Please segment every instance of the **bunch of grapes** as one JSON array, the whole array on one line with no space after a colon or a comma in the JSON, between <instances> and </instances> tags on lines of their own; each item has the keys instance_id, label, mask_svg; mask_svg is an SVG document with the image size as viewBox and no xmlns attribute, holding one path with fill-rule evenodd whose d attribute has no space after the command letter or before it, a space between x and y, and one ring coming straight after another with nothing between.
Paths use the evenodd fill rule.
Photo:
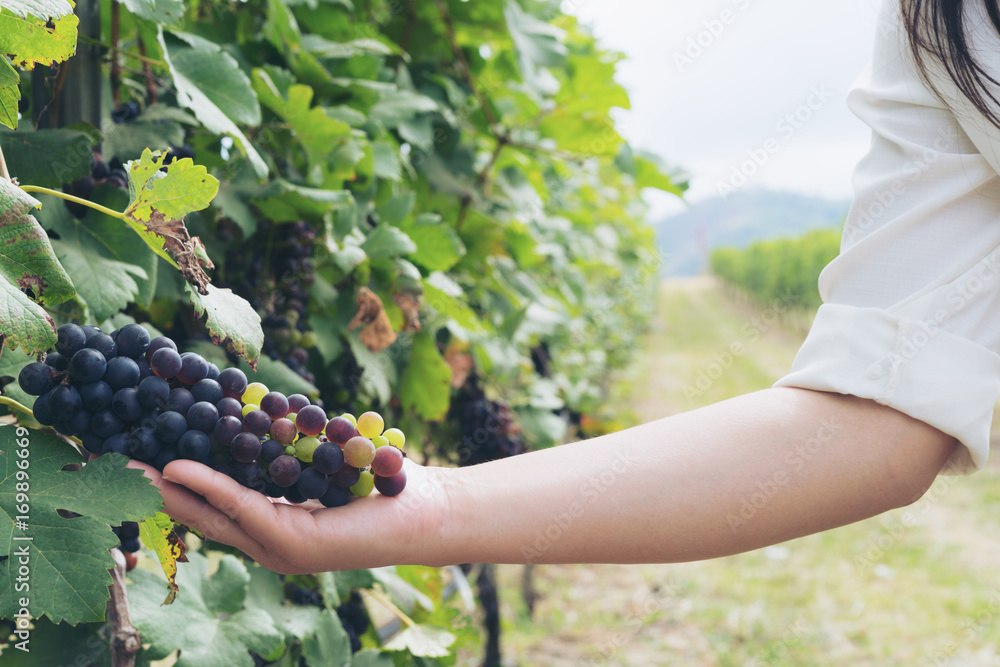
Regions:
<instances>
[{"instance_id":1,"label":"bunch of grapes","mask_svg":"<svg viewBox=\"0 0 1000 667\"><path fill-rule=\"evenodd\" d=\"M353 654L361 650L360 636L368 630L370 624L370 620L361 595L356 590L352 590L349 597L336 608L337 614L350 640ZM305 588L295 583L286 583L284 589L285 595L295 606L323 606L323 597L318 590Z\"/></svg>"},{"instance_id":2,"label":"bunch of grapes","mask_svg":"<svg viewBox=\"0 0 1000 667\"><path fill-rule=\"evenodd\" d=\"M452 404L451 415L457 422L461 439L458 449L459 465L464 466L474 465L488 461L505 458L524 453L524 443L520 435L520 429L509 406L505 402L488 400L483 390L471 377Z\"/></svg>"},{"instance_id":3,"label":"bunch of grapes","mask_svg":"<svg viewBox=\"0 0 1000 667\"><path fill-rule=\"evenodd\" d=\"M93 154L91 164L91 174L63 186L63 191L68 194L89 200L96 186L106 182L121 189L128 189L128 175L121 160L116 157L105 163L99 154ZM79 203L63 200L67 208L76 218L83 218L89 208Z\"/></svg>"},{"instance_id":4,"label":"bunch of grapes","mask_svg":"<svg viewBox=\"0 0 1000 667\"><path fill-rule=\"evenodd\" d=\"M120 542L118 548L124 553L126 564L126 569L129 571L134 568L137 560L136 554L139 550L141 546L139 535L139 527L137 522L123 522L120 526L112 528L115 535L119 538Z\"/></svg>"},{"instance_id":5,"label":"bunch of grapes","mask_svg":"<svg viewBox=\"0 0 1000 667\"><path fill-rule=\"evenodd\" d=\"M382 416L369 411L356 418L348 413L329 419L324 410L299 393L287 397L257 382L251 383L239 368L221 369L194 352L179 353L175 343L167 337L151 338L144 327L132 323L108 335L96 328L66 324L59 327L55 351L23 368L18 379L22 390L35 396L34 419L66 436L77 436L84 447L95 456L113 451L143 461L160 470L175 459L189 459L203 463L268 496L300 503L313 498L329 508L344 505L353 496L367 496L376 488L382 495L395 496L405 488L407 478L403 469L405 435L397 428L386 429Z\"/></svg>"}]
</instances>

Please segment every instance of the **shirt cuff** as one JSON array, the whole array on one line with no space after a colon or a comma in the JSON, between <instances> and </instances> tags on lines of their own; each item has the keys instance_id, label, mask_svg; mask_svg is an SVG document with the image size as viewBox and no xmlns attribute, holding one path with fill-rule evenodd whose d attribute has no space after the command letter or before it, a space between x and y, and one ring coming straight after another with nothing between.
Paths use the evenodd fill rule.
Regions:
<instances>
[{"instance_id":1,"label":"shirt cuff","mask_svg":"<svg viewBox=\"0 0 1000 667\"><path fill-rule=\"evenodd\" d=\"M938 322L895 316L879 308L824 303L819 309L809 334L797 355L790 373L775 383L775 387L793 387L852 395L874 400L931 425L959 440L963 447L956 447L942 474L968 474L982 467L988 458L992 414L1000 392L1000 355L975 343L944 331Z\"/></svg>"}]
</instances>

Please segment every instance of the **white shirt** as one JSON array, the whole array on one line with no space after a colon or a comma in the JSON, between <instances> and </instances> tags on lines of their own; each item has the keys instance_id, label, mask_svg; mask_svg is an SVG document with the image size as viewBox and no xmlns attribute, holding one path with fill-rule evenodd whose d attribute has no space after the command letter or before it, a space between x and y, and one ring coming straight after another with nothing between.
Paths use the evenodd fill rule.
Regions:
<instances>
[{"instance_id":1,"label":"white shirt","mask_svg":"<svg viewBox=\"0 0 1000 667\"><path fill-rule=\"evenodd\" d=\"M898 0L884 0L873 61L852 87L847 100L852 111L872 128L872 146L854 172L855 197L847 219L839 257L824 269L818 281L823 304L789 374L775 384L865 397L896 409L956 437L965 446L955 448L946 473L969 473L983 466L988 458L991 417L1000 391L1000 134L945 75L936 72L934 81L948 105L920 80L899 15ZM978 59L994 77L1000 78L1000 38L987 17L981 1L966 3L968 31Z\"/></svg>"}]
</instances>

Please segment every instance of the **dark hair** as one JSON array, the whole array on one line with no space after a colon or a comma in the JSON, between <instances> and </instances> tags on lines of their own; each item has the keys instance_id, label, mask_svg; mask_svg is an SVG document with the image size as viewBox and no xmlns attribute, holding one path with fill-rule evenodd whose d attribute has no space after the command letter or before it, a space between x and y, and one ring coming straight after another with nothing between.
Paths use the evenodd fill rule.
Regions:
<instances>
[{"instance_id":1,"label":"dark hair","mask_svg":"<svg viewBox=\"0 0 1000 667\"><path fill-rule=\"evenodd\" d=\"M901 0L902 15L911 50L922 78L934 92L943 97L930 76L927 60L928 56L940 62L965 97L993 124L1000 128L1000 116L996 109L1000 107L1000 100L990 86L1000 86L1000 81L977 61L970 49L965 28L965 0ZM997 0L982 0L995 30L1000 34L1000 8Z\"/></svg>"}]
</instances>

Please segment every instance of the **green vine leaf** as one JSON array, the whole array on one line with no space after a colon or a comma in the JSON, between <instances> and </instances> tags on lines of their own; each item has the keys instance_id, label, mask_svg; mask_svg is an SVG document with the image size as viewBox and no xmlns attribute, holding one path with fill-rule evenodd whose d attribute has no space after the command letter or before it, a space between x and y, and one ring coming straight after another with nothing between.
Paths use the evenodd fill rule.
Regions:
<instances>
[{"instance_id":1,"label":"green vine leaf","mask_svg":"<svg viewBox=\"0 0 1000 667\"><path fill-rule=\"evenodd\" d=\"M309 667L349 667L351 663L351 647L349 638L335 611L326 608L320 613L317 623L317 631L303 640L302 647L303 657Z\"/></svg>"},{"instance_id":2,"label":"green vine leaf","mask_svg":"<svg viewBox=\"0 0 1000 667\"><path fill-rule=\"evenodd\" d=\"M163 602L164 605L172 604L176 598L179 588L176 582L177 564L189 562L186 555L187 546L175 532L173 522L169 516L161 512L157 512L155 516L148 518L139 525L141 539L143 544L157 556L169 585L167 597Z\"/></svg>"},{"instance_id":3,"label":"green vine leaf","mask_svg":"<svg viewBox=\"0 0 1000 667\"><path fill-rule=\"evenodd\" d=\"M56 328L53 320L43 308L31 300L4 278L0 276L0 332L4 337L6 346L14 349L19 348L28 353L37 353L45 351L54 345L57 339Z\"/></svg>"},{"instance_id":4,"label":"green vine leaf","mask_svg":"<svg viewBox=\"0 0 1000 667\"><path fill-rule=\"evenodd\" d=\"M91 174L91 155L97 142L93 135L77 129L61 128L63 129L27 131L23 129L15 132L0 131L0 146L3 150L9 171L20 183L58 189L65 183L70 183Z\"/></svg>"},{"instance_id":5,"label":"green vine leaf","mask_svg":"<svg viewBox=\"0 0 1000 667\"><path fill-rule=\"evenodd\" d=\"M12 11L18 5L8 6L6 2L0 11L0 42L3 46L3 52L11 57L16 65L29 70L36 64L47 66L66 60L76 53L78 17L70 12L59 18L40 17L30 14L20 15Z\"/></svg>"},{"instance_id":6,"label":"green vine leaf","mask_svg":"<svg viewBox=\"0 0 1000 667\"><path fill-rule=\"evenodd\" d=\"M161 496L139 470L125 469L126 457L116 454L103 455L75 471L63 471L63 466L84 462L79 454L64 441L41 432L12 426L0 426L0 546L0 581L4 589L12 592L17 584L20 553L26 547L31 573L31 613L37 617L44 615L56 622L80 623L103 620L111 581L108 571L114 563L108 550L119 543L109 527L125 521L140 521L162 508ZM0 600L0 617L10 618L18 612L14 596L5 595ZM28 500L19 499L17 484L28 484ZM56 513L57 508L83 515L73 518L64 518ZM22 458L21 451L28 451L27 459Z\"/></svg>"},{"instance_id":7,"label":"green vine leaf","mask_svg":"<svg viewBox=\"0 0 1000 667\"><path fill-rule=\"evenodd\" d=\"M449 655L448 647L455 641L455 635L441 628L420 624L408 627L385 644L384 648L388 650L400 651L404 650L409 651L412 655L422 657L445 657Z\"/></svg>"},{"instance_id":8,"label":"green vine leaf","mask_svg":"<svg viewBox=\"0 0 1000 667\"><path fill-rule=\"evenodd\" d=\"M201 294L192 289L190 285L186 289L197 314L206 317L206 327L215 344L230 347L238 355L246 360L255 371L264 339L260 316L246 300L236 295L229 289L220 289L208 283L205 294Z\"/></svg>"},{"instance_id":9,"label":"green vine leaf","mask_svg":"<svg viewBox=\"0 0 1000 667\"><path fill-rule=\"evenodd\" d=\"M73 13L73 4L65 0L5 0L4 7L16 15L25 18L30 16L43 19L50 18L59 18Z\"/></svg>"},{"instance_id":10,"label":"green vine leaf","mask_svg":"<svg viewBox=\"0 0 1000 667\"><path fill-rule=\"evenodd\" d=\"M0 123L12 129L16 129L18 117L18 103L20 99L20 77L7 58L0 58Z\"/></svg>"},{"instance_id":11,"label":"green vine leaf","mask_svg":"<svg viewBox=\"0 0 1000 667\"><path fill-rule=\"evenodd\" d=\"M446 415L450 404L451 386L451 368L438 351L433 336L427 333L414 334L410 361L405 370L399 392L400 400L405 408L413 409L419 416L430 421L442 420Z\"/></svg>"}]
</instances>

